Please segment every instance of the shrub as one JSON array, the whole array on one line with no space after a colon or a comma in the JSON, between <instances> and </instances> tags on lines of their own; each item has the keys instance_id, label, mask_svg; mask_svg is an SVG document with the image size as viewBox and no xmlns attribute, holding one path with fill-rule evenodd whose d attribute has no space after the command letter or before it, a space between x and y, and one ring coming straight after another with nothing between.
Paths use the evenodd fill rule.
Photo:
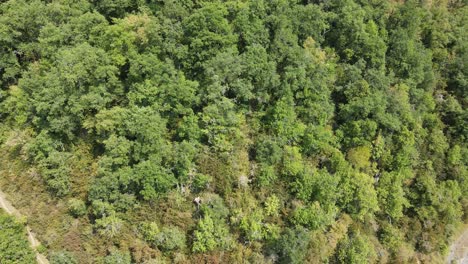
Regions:
<instances>
[{"instance_id":1,"label":"shrub","mask_svg":"<svg viewBox=\"0 0 468 264\"><path fill-rule=\"evenodd\" d=\"M68 201L68 210L71 215L75 217L79 217L85 215L87 211L86 205L85 205L84 201L83 201L79 199L73 198Z\"/></svg>"},{"instance_id":2,"label":"shrub","mask_svg":"<svg viewBox=\"0 0 468 264\"><path fill-rule=\"evenodd\" d=\"M66 251L57 251L59 252L55 252L51 253L50 258L50 264L78 264L78 263L71 253Z\"/></svg>"},{"instance_id":3,"label":"shrub","mask_svg":"<svg viewBox=\"0 0 468 264\"><path fill-rule=\"evenodd\" d=\"M161 231L156 235L154 243L157 247L163 250L167 251L172 250L181 249L185 248L186 244L186 240L185 233L178 228L176 227L163 227Z\"/></svg>"}]
</instances>

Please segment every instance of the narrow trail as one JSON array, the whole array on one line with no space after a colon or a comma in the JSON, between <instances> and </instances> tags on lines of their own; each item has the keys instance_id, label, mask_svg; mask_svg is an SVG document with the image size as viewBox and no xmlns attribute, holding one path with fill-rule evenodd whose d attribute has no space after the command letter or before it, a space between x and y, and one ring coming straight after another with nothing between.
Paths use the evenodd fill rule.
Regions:
<instances>
[{"instance_id":1,"label":"narrow trail","mask_svg":"<svg viewBox=\"0 0 468 264\"><path fill-rule=\"evenodd\" d=\"M450 247L449 255L447 257L447 263L450 264L454 263L459 264L468 264L468 227L458 238L458 239L453 242Z\"/></svg>"},{"instance_id":2,"label":"narrow trail","mask_svg":"<svg viewBox=\"0 0 468 264\"><path fill-rule=\"evenodd\" d=\"M28 240L30 244L32 249L36 252L36 257L37 263L42 264L49 264L49 262L45 256L41 254L37 251L37 247L41 244L40 243L37 239L29 226L26 226L28 236ZM0 192L0 208L1 208L7 212L7 213L16 217L20 217L22 216L18 210L8 201L5 194L1 191Z\"/></svg>"}]
</instances>

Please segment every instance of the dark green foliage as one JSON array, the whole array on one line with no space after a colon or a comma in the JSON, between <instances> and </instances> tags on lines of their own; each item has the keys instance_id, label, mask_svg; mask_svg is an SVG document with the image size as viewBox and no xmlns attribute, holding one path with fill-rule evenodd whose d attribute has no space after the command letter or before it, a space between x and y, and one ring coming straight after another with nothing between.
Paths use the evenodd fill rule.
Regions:
<instances>
[{"instance_id":1,"label":"dark green foliage","mask_svg":"<svg viewBox=\"0 0 468 264\"><path fill-rule=\"evenodd\" d=\"M279 259L280 263L303 263L306 257L307 249L309 245L310 241L310 237L308 231L302 227L293 229L287 228L278 241L276 245L276 249L279 254Z\"/></svg>"},{"instance_id":2,"label":"dark green foliage","mask_svg":"<svg viewBox=\"0 0 468 264\"><path fill-rule=\"evenodd\" d=\"M68 166L67 162L71 155L70 153L54 151L48 154L50 155L45 159L40 161L39 165L41 173L45 180L49 188L58 196L62 196L67 195L70 191L70 182L69 175L71 171Z\"/></svg>"},{"instance_id":3,"label":"dark green foliage","mask_svg":"<svg viewBox=\"0 0 468 264\"><path fill-rule=\"evenodd\" d=\"M455 228L468 218L467 90L467 7L460 1L387 1L383 0L247 1L137 0L73 1L1 0L0 11L0 153L6 162L0 163L0 183L9 190L32 190L40 205L31 215L39 213L46 204L54 221L35 223L52 228L39 233L46 239L57 241L45 243L58 263L88 263L202 263L261 263L277 260L282 263L324 262L339 263L413 262L438 263Z\"/></svg>"}]
</instances>

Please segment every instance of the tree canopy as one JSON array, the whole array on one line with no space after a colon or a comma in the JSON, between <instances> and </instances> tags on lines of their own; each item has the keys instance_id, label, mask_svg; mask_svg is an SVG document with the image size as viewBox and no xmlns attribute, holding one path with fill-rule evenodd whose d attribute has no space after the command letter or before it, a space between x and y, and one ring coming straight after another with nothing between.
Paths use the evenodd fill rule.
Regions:
<instances>
[{"instance_id":1,"label":"tree canopy","mask_svg":"<svg viewBox=\"0 0 468 264\"><path fill-rule=\"evenodd\" d=\"M308 0L242 1L238 0L160 1L122 0L89 1L85 0L9 0L0 2L0 156L0 186L24 193L24 210L38 218L30 224L39 228L46 255L57 263L305 263L438 263L446 252L449 239L459 225L468 220L468 193L467 28L468 10L464 1ZM0 216L9 227L4 232L22 233L16 224ZM8 247L7 234L0 242Z\"/></svg>"}]
</instances>

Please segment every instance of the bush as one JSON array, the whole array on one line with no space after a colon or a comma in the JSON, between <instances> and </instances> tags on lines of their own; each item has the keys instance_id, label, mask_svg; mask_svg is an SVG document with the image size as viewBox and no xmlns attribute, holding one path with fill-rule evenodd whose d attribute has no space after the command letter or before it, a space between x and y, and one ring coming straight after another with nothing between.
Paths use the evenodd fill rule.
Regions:
<instances>
[{"instance_id":1,"label":"bush","mask_svg":"<svg viewBox=\"0 0 468 264\"><path fill-rule=\"evenodd\" d=\"M51 253L50 258L50 264L78 264L78 263L71 253L66 251L57 251L59 252L55 252Z\"/></svg>"},{"instance_id":2,"label":"bush","mask_svg":"<svg viewBox=\"0 0 468 264\"><path fill-rule=\"evenodd\" d=\"M161 231L156 235L154 243L157 247L165 251L167 251L185 248L186 244L186 240L185 233L178 228L176 227L163 227Z\"/></svg>"},{"instance_id":3,"label":"bush","mask_svg":"<svg viewBox=\"0 0 468 264\"><path fill-rule=\"evenodd\" d=\"M0 209L0 263L7 263L28 264L34 262L34 254L30 247L28 242L26 238L26 234L25 230L24 225L18 222L14 219L6 214Z\"/></svg>"},{"instance_id":4,"label":"bush","mask_svg":"<svg viewBox=\"0 0 468 264\"><path fill-rule=\"evenodd\" d=\"M201 253L213 250L217 248L222 249L227 249L231 247L232 243L228 228L224 222L219 219L215 222L211 216L207 215L199 221L196 229L194 233L194 240L192 250L194 252L201 252Z\"/></svg>"},{"instance_id":5,"label":"bush","mask_svg":"<svg viewBox=\"0 0 468 264\"><path fill-rule=\"evenodd\" d=\"M264 165L266 164L260 164L258 171L258 178L257 176L258 185L262 187L266 187L270 185L275 182L276 179L278 178L274 166Z\"/></svg>"},{"instance_id":6,"label":"bush","mask_svg":"<svg viewBox=\"0 0 468 264\"><path fill-rule=\"evenodd\" d=\"M106 202L104 202L100 200L96 200L92 202L92 213L95 217L100 218L113 214L115 211L113 205L110 204Z\"/></svg>"},{"instance_id":7,"label":"bush","mask_svg":"<svg viewBox=\"0 0 468 264\"><path fill-rule=\"evenodd\" d=\"M55 195L60 197L66 195L70 192L71 184L69 175L71 174L71 170L68 164L68 161L71 157L73 155L67 152L62 152L54 151L48 154L50 155L45 159L39 162L40 171L46 183L49 188Z\"/></svg>"},{"instance_id":8,"label":"bush","mask_svg":"<svg viewBox=\"0 0 468 264\"><path fill-rule=\"evenodd\" d=\"M123 225L123 221L114 214L112 214L112 215L104 217L100 219L96 220L95 226L96 226L99 231L100 234L110 238L115 237L120 231Z\"/></svg>"},{"instance_id":9,"label":"bush","mask_svg":"<svg viewBox=\"0 0 468 264\"><path fill-rule=\"evenodd\" d=\"M130 252L123 252L116 250L112 250L109 255L104 258L104 263L102 264L131 264L131 257L129 253Z\"/></svg>"},{"instance_id":10,"label":"bush","mask_svg":"<svg viewBox=\"0 0 468 264\"><path fill-rule=\"evenodd\" d=\"M86 214L87 210L85 203L81 200L79 199L73 198L68 201L68 210L71 215L75 217L80 217Z\"/></svg>"},{"instance_id":11,"label":"bush","mask_svg":"<svg viewBox=\"0 0 468 264\"><path fill-rule=\"evenodd\" d=\"M275 195L271 195L273 196L268 197L265 202L265 207L266 215L271 216L277 217L279 215L280 201L278 197Z\"/></svg>"},{"instance_id":12,"label":"bush","mask_svg":"<svg viewBox=\"0 0 468 264\"><path fill-rule=\"evenodd\" d=\"M297 225L302 225L311 229L314 230L327 226L333 223L335 214L335 208L324 208L317 202L313 202L313 203L304 207L300 207L294 211L293 216L292 222Z\"/></svg>"},{"instance_id":13,"label":"bush","mask_svg":"<svg viewBox=\"0 0 468 264\"><path fill-rule=\"evenodd\" d=\"M212 181L212 177L208 175L199 173L197 173L193 181L193 187L196 192L201 191L207 188L208 186Z\"/></svg>"},{"instance_id":14,"label":"bush","mask_svg":"<svg viewBox=\"0 0 468 264\"><path fill-rule=\"evenodd\" d=\"M154 222L145 222L140 225L139 230L142 235L143 239L161 250L168 251L177 249L181 249L185 248L186 244L186 240L185 233L178 228L172 226L159 229L158 225Z\"/></svg>"},{"instance_id":15,"label":"bush","mask_svg":"<svg viewBox=\"0 0 468 264\"><path fill-rule=\"evenodd\" d=\"M139 230L142 236L145 241L153 243L156 239L160 231L158 225L154 222L145 222L141 224L140 223Z\"/></svg>"}]
</instances>

